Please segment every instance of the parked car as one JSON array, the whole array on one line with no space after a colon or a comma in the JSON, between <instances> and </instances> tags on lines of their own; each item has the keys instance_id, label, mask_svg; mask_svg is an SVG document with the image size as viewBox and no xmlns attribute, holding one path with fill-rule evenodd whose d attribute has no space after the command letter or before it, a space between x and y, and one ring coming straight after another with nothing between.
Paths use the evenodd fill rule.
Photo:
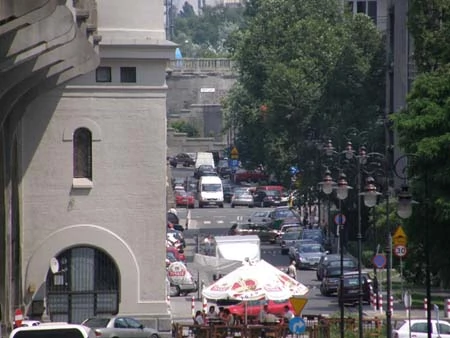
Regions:
<instances>
[{"instance_id":1,"label":"parked car","mask_svg":"<svg viewBox=\"0 0 450 338\"><path fill-rule=\"evenodd\" d=\"M312 240L321 245L325 246L325 237L323 231L320 229L304 229L302 232L302 239L304 240L308 240L306 239Z\"/></svg>"},{"instance_id":2,"label":"parked car","mask_svg":"<svg viewBox=\"0 0 450 338\"><path fill-rule=\"evenodd\" d=\"M300 214L294 209L287 206L279 206L274 209L270 214L271 222L271 226L275 229L280 229L284 225L291 224L295 224L302 225L301 218Z\"/></svg>"},{"instance_id":3,"label":"parked car","mask_svg":"<svg viewBox=\"0 0 450 338\"><path fill-rule=\"evenodd\" d=\"M270 222L270 211L266 211L258 210L259 211L254 211L250 216L248 220L248 222L250 222L258 224L269 224Z\"/></svg>"},{"instance_id":4,"label":"parked car","mask_svg":"<svg viewBox=\"0 0 450 338\"><path fill-rule=\"evenodd\" d=\"M340 268L340 258L341 258L340 254L329 254L322 257L318 265L316 272L317 279L320 281L323 279L325 269L329 266L334 267L339 266ZM351 267L355 269L357 269L357 262L355 258L349 255L344 255L344 267Z\"/></svg>"},{"instance_id":5,"label":"parked car","mask_svg":"<svg viewBox=\"0 0 450 338\"><path fill-rule=\"evenodd\" d=\"M254 196L254 200L255 206L264 207L268 207L279 206L281 203L281 195L279 191L273 190L263 191L265 190L260 190L255 192Z\"/></svg>"},{"instance_id":6,"label":"parked car","mask_svg":"<svg viewBox=\"0 0 450 338\"><path fill-rule=\"evenodd\" d=\"M321 244L313 243L300 243L297 251L294 257L296 265L299 269L307 269L316 268L322 256L326 255L327 253Z\"/></svg>"},{"instance_id":7,"label":"parked car","mask_svg":"<svg viewBox=\"0 0 450 338\"><path fill-rule=\"evenodd\" d=\"M256 300L252 301L247 301L247 314L248 318L252 319L259 318L260 312L265 304L269 305L268 306L268 313L274 314L278 317L282 318L285 312L284 307L287 305L292 312L293 310L292 306L289 300L278 300L274 301L270 300L267 301L263 300ZM245 304L242 302L234 305L228 306L230 313L237 317L244 318L245 314Z\"/></svg>"},{"instance_id":8,"label":"parked car","mask_svg":"<svg viewBox=\"0 0 450 338\"><path fill-rule=\"evenodd\" d=\"M412 337L417 338L428 338L428 326L427 319L412 319L410 320L405 320L399 321L396 327L393 331L393 338L408 338ZM442 338L450 338L450 324L446 321L442 319L438 321L434 319L431 320L432 330L432 337L435 338L441 337Z\"/></svg>"},{"instance_id":9,"label":"parked car","mask_svg":"<svg viewBox=\"0 0 450 338\"><path fill-rule=\"evenodd\" d=\"M174 247L170 246L168 247L166 247L166 259L170 261L170 262L179 261L183 262L184 264L186 261L186 257L184 253L184 250L180 250Z\"/></svg>"},{"instance_id":10,"label":"parked car","mask_svg":"<svg viewBox=\"0 0 450 338\"><path fill-rule=\"evenodd\" d=\"M322 281L320 287L320 291L322 295L327 296L337 292L339 286L341 273L340 261L333 261L323 269L323 274ZM353 259L344 259L343 269L344 273L353 271L357 271L357 267Z\"/></svg>"},{"instance_id":11,"label":"parked car","mask_svg":"<svg viewBox=\"0 0 450 338\"><path fill-rule=\"evenodd\" d=\"M96 337L115 338L126 338L130 337L139 338L159 338L160 336L157 330L146 327L135 318L124 316L111 316L109 317L95 317L89 318L82 322L83 325L94 330Z\"/></svg>"},{"instance_id":12,"label":"parked car","mask_svg":"<svg viewBox=\"0 0 450 338\"><path fill-rule=\"evenodd\" d=\"M192 192L180 191L176 191L175 196L176 205L178 208L178 206L190 208L195 208L195 197L193 193Z\"/></svg>"},{"instance_id":13,"label":"parked car","mask_svg":"<svg viewBox=\"0 0 450 338\"><path fill-rule=\"evenodd\" d=\"M236 206L246 206L252 208L254 207L254 202L253 195L248 192L241 192L233 194L233 195L231 199L231 207L233 208Z\"/></svg>"},{"instance_id":14,"label":"parked car","mask_svg":"<svg viewBox=\"0 0 450 338\"><path fill-rule=\"evenodd\" d=\"M297 240L295 244L291 246L289 246L288 250L289 261L295 260L295 256L296 256L299 249L302 244L318 244L311 240L305 240L299 239L301 240Z\"/></svg>"},{"instance_id":15,"label":"parked car","mask_svg":"<svg viewBox=\"0 0 450 338\"><path fill-rule=\"evenodd\" d=\"M299 231L290 231L292 232L287 232L281 235L280 239L281 253L283 255L287 255L289 251L289 247L294 246L297 244L301 237L301 232Z\"/></svg>"},{"instance_id":16,"label":"parked car","mask_svg":"<svg viewBox=\"0 0 450 338\"><path fill-rule=\"evenodd\" d=\"M359 290L360 284L362 284L363 298L363 302L370 304L370 287L372 284L372 280L367 272L362 272L361 276L362 280L359 280L359 271L353 271L351 272L345 272L344 275L343 289L341 290L340 286L338 286L338 301L339 305L346 304L356 304L359 300Z\"/></svg>"}]
</instances>

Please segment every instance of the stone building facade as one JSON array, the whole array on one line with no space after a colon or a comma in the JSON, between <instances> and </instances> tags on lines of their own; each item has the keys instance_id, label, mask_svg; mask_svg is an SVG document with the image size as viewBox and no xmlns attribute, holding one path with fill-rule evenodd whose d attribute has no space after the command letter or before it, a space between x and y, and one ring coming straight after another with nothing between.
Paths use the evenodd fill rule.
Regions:
<instances>
[{"instance_id":1,"label":"stone building facade","mask_svg":"<svg viewBox=\"0 0 450 338\"><path fill-rule=\"evenodd\" d=\"M45 6L54 7L48 12L58 18L48 30L62 32L65 28L88 33L80 36L79 45L67 51L67 60L95 60L87 66L47 85L42 78L35 82L39 95L21 97L20 114L10 113L2 131L8 140L3 155L11 165L2 177L7 198L4 202L5 222L2 226L6 247L2 253L2 277L6 282L0 293L4 325L10 325L14 308L22 308L29 317L77 323L90 316L120 313L136 317L163 331L170 330L170 318L166 301L165 246L166 216L166 67L175 50L174 44L165 40L162 2L141 0L124 1L120 0L68 1L63 5L60 1L40 0L29 11L37 16ZM0 0L0 8L7 4L12 8L27 7L28 2ZM22 67L20 73L30 72L33 68ZM99 60L94 48L94 39L98 44ZM79 29L82 19L84 23L85 32ZM50 53L43 45L42 54ZM90 48L79 48L87 44Z\"/></svg>"}]
</instances>

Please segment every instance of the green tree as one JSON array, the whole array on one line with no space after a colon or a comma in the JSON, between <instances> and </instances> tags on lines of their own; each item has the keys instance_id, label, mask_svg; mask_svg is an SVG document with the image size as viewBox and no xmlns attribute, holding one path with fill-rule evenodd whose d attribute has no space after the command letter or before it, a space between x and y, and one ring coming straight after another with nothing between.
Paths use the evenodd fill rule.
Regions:
<instances>
[{"instance_id":1,"label":"green tree","mask_svg":"<svg viewBox=\"0 0 450 338\"><path fill-rule=\"evenodd\" d=\"M432 245L430 249L433 259L432 266L434 273L438 273L445 285L450 285L450 271L441 268L450 264L450 249L446 240L450 235L448 224L450 217L450 159L448 155L450 140L450 90L450 66L444 66L432 72L419 75L415 81L412 89L407 98L407 108L397 114L393 117L399 134L400 145L406 153L413 154L409 175L413 177L414 197L423 205L415 209L414 216L408 223L413 246L417 247L419 255L414 263L418 275L423 269L424 235L424 226L428 227Z\"/></svg>"},{"instance_id":2,"label":"green tree","mask_svg":"<svg viewBox=\"0 0 450 338\"><path fill-rule=\"evenodd\" d=\"M227 100L228 115L238 129L237 135L247 149L260 149L250 155L251 162L260 161L274 172L287 175L287 168L294 164L304 167L311 157L311 149L307 147L309 131L313 128L322 137L332 126L344 129L351 127L363 129L374 125L383 113L383 96L384 64L383 41L372 22L368 18L361 16L352 17L343 14L339 3L333 0L315 1L275 0L271 2L252 0L245 13L246 21L242 29L231 36L230 47L238 64L240 75L238 88L231 93ZM261 111L260 106L268 107L265 111ZM255 137L256 131L260 137Z\"/></svg>"},{"instance_id":3,"label":"green tree","mask_svg":"<svg viewBox=\"0 0 450 338\"><path fill-rule=\"evenodd\" d=\"M194 125L183 120L179 120L181 121L176 121L171 123L171 127L177 131L177 132L186 133L188 137L197 137L199 136L199 132L195 126Z\"/></svg>"},{"instance_id":4,"label":"green tree","mask_svg":"<svg viewBox=\"0 0 450 338\"><path fill-rule=\"evenodd\" d=\"M185 3L182 12L181 10L175 19L174 42L179 43L184 57L224 57L229 55L225 47L225 43L231 33L238 29L243 20L243 8L235 8L223 6L209 7L204 7L200 15L196 15L190 5Z\"/></svg>"}]
</instances>

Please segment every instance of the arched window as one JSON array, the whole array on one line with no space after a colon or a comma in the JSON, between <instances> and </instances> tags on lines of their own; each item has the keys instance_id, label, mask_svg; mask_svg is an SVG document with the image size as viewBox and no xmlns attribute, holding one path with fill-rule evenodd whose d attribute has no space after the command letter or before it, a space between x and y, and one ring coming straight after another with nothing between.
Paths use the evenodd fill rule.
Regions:
<instances>
[{"instance_id":1,"label":"arched window","mask_svg":"<svg viewBox=\"0 0 450 338\"><path fill-rule=\"evenodd\" d=\"M75 130L73 138L73 171L74 178L86 178L92 180L92 134L90 130L86 128L79 128Z\"/></svg>"}]
</instances>

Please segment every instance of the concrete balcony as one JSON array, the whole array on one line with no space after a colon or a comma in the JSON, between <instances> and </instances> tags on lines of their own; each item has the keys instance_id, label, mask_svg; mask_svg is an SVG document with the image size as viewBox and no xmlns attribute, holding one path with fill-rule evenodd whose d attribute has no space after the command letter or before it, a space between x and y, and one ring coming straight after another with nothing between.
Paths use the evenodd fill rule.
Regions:
<instances>
[{"instance_id":1,"label":"concrete balcony","mask_svg":"<svg viewBox=\"0 0 450 338\"><path fill-rule=\"evenodd\" d=\"M216 74L219 73L236 73L235 64L233 60L225 58L184 58L177 60L171 60L168 67L172 72L177 73L194 74L207 73L211 74L212 73Z\"/></svg>"}]
</instances>

